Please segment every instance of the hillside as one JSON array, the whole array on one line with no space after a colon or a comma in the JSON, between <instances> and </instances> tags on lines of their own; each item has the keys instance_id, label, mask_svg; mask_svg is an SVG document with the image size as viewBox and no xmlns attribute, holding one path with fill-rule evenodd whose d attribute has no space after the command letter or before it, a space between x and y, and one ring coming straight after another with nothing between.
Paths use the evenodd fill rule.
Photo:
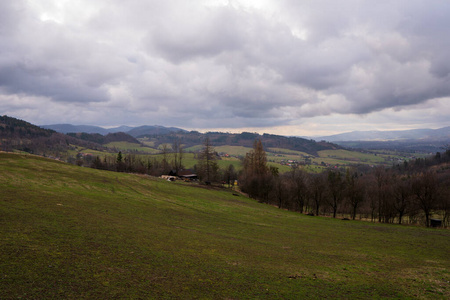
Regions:
<instances>
[{"instance_id":1,"label":"hillside","mask_svg":"<svg viewBox=\"0 0 450 300\"><path fill-rule=\"evenodd\" d=\"M44 129L22 120L6 116L0 116L0 150L9 151L18 150L45 156L65 156L74 146L78 146L93 149L103 150L103 147L99 144L91 141L87 141L60 133L49 129Z\"/></svg>"},{"instance_id":2,"label":"hillside","mask_svg":"<svg viewBox=\"0 0 450 300\"><path fill-rule=\"evenodd\" d=\"M434 140L433 141L427 140L403 140L381 141L340 141L334 142L337 144L348 149L356 149L379 150L383 150L404 152L411 153L428 153L435 154L433 153L444 151L450 144L450 139Z\"/></svg>"},{"instance_id":3,"label":"hillside","mask_svg":"<svg viewBox=\"0 0 450 300\"><path fill-rule=\"evenodd\" d=\"M76 133L80 132L89 133L95 133L99 134L104 135L108 134L110 132L114 132L101 127L95 126L83 125L61 124L54 124L50 125L42 125L39 127L46 129L50 129L64 134L71 133Z\"/></svg>"},{"instance_id":4,"label":"hillside","mask_svg":"<svg viewBox=\"0 0 450 300\"><path fill-rule=\"evenodd\" d=\"M125 142L137 144L141 143L136 139L130 135L123 132L109 133L105 135L103 135L96 133L92 134L81 132L77 132L79 133L68 133L67 135L83 140L92 142L100 144L107 144L113 142Z\"/></svg>"},{"instance_id":5,"label":"hillside","mask_svg":"<svg viewBox=\"0 0 450 300\"><path fill-rule=\"evenodd\" d=\"M178 141L188 147L198 146L203 144L204 140L208 137L212 145L216 147L225 146L238 146L252 148L255 141L259 139L261 140L265 148L282 148L288 150L294 150L317 156L319 151L323 150L342 149L338 145L326 142L314 142L316 141L295 137L288 137L268 134L248 133L250 132L236 133L208 132L204 134L194 131L189 132L173 132L162 135L145 135L140 137L146 137L156 145L167 143L171 144L175 141Z\"/></svg>"},{"instance_id":6,"label":"hillside","mask_svg":"<svg viewBox=\"0 0 450 300\"><path fill-rule=\"evenodd\" d=\"M416 157L414 149L408 149L402 152L394 151L373 152L361 151L346 151L336 144L321 142L300 138L244 132L239 134L214 132L209 132L205 134L193 131L189 132L181 130L162 134L153 134L141 136L136 138L127 133L121 132L110 133L106 134L80 132L64 134L50 130L44 129L19 119L3 116L0 125L3 129L0 133L0 146L3 151L24 151L30 153L57 158L67 162L90 167L99 164L94 161L97 156L103 161L107 160L112 169L116 169L113 164L119 151L131 156L128 161L133 161L138 169L154 175L161 175L163 171L160 166L163 158L160 154L163 146L171 152L173 143L182 144L185 152L183 163L185 168L194 168L198 161L195 157L195 153L202 149L204 140L208 137L221 158L218 163L221 169L227 169L231 163L237 171L241 168L240 158L244 157L252 148L255 140L260 139L265 147L270 165L279 169L281 174L290 171L293 165L302 165L305 171L315 173L331 168L338 168L348 166L368 166L382 164L388 166ZM148 167L144 170L143 165L149 166L150 161L151 171Z\"/></svg>"},{"instance_id":7,"label":"hillside","mask_svg":"<svg viewBox=\"0 0 450 300\"><path fill-rule=\"evenodd\" d=\"M3 139L19 137L22 138L30 139L38 137L50 137L56 131L48 129L44 129L35 125L19 119L9 117L5 115L0 117L0 137Z\"/></svg>"},{"instance_id":8,"label":"hillside","mask_svg":"<svg viewBox=\"0 0 450 300\"><path fill-rule=\"evenodd\" d=\"M188 299L199 298L232 299L279 298L406 298L449 299L450 261L448 255L450 236L449 230L441 230L314 217L277 209L240 196L235 196L228 190L214 190L157 180L149 177L83 168L35 156L0 153L0 268L3 277L0 283L0 298L63 298L68 299L91 298L164 298Z\"/></svg>"},{"instance_id":9,"label":"hillside","mask_svg":"<svg viewBox=\"0 0 450 300\"><path fill-rule=\"evenodd\" d=\"M123 126L109 128L105 128L97 126L85 125L59 124L53 124L49 125L41 125L40 127L53 130L64 134L71 133L79 133L83 132L86 133L106 135L110 133L124 132L134 137L137 137L143 135L162 134L166 134L172 132L184 131L183 129L172 127L156 126L158 125L150 126L146 125L137 127Z\"/></svg>"},{"instance_id":10,"label":"hillside","mask_svg":"<svg viewBox=\"0 0 450 300\"><path fill-rule=\"evenodd\" d=\"M187 131L180 128L170 127L158 126L156 125L152 126L144 125L137 127L133 128L126 132L127 133L134 137L136 137L148 135L161 135L168 134L174 132L187 132Z\"/></svg>"},{"instance_id":11,"label":"hillside","mask_svg":"<svg viewBox=\"0 0 450 300\"><path fill-rule=\"evenodd\" d=\"M233 146L252 147L255 139L261 139L266 148L284 148L288 150L292 150L301 151L309 154L316 155L318 151L336 149L342 149L338 145L325 142L316 142L312 140L296 137L289 137L267 134L261 134L245 132L236 134L235 133L209 132L205 134L195 131L187 131L180 128L159 126L150 126L146 125L133 128L124 126L116 128L105 129L100 127L83 125L59 124L54 125L43 125L42 128L48 128L63 133L73 133L72 136L77 132L79 137L83 137L88 140L93 140L85 135L79 135L83 132L92 134L94 136L110 134L116 132L119 128L129 135L136 138L144 138L152 140L152 144L156 147L161 144L167 143L171 144L175 141L179 141L187 148L203 144L206 137L209 137L211 142L215 146L222 146L226 145ZM100 143L104 144L108 143L97 139Z\"/></svg>"}]
</instances>

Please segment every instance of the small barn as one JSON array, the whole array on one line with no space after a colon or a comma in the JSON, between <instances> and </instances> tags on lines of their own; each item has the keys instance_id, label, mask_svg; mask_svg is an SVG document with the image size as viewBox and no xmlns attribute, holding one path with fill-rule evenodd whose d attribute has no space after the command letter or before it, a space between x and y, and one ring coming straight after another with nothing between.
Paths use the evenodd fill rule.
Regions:
<instances>
[{"instance_id":1,"label":"small barn","mask_svg":"<svg viewBox=\"0 0 450 300\"><path fill-rule=\"evenodd\" d=\"M441 227L442 225L442 220L436 219L430 219L430 226L433 227Z\"/></svg>"},{"instance_id":2,"label":"small barn","mask_svg":"<svg viewBox=\"0 0 450 300\"><path fill-rule=\"evenodd\" d=\"M188 169L179 170L177 174L179 178L186 180L197 180L198 178L197 174L195 174L192 170Z\"/></svg>"}]
</instances>

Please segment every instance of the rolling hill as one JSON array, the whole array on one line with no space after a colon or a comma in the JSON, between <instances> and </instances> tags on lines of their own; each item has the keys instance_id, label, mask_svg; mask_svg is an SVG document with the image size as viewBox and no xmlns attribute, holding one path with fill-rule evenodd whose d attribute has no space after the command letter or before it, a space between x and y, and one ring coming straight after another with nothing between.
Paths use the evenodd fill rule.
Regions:
<instances>
[{"instance_id":1,"label":"rolling hill","mask_svg":"<svg viewBox=\"0 0 450 300\"><path fill-rule=\"evenodd\" d=\"M98 156L102 159L110 159L120 151L138 156L144 162L162 160L161 153L161 144L171 145L175 142L182 144L186 152L196 152L200 150L205 139L207 137L223 158L219 162L220 168L226 168L232 163L236 169L240 169L240 159L251 150L256 139L260 139L265 147L270 165L278 168L281 173L289 171L292 164L299 165L305 165L304 169L308 172L320 172L328 168L364 165L368 166L380 164L388 166L414 158L414 149L409 149L404 153L388 151L367 153L367 151L345 151L341 145L325 142L318 142L302 138L244 132L239 134L215 132L201 133L194 131L189 132L181 130L160 134L148 134L136 138L127 133L119 132L106 134L78 132L65 134L42 128L21 120L5 116L0 118L0 148L5 151L21 151L58 158L62 160L87 166L92 166L94 157ZM186 168L193 168L197 161L194 153L186 153L184 163Z\"/></svg>"},{"instance_id":2,"label":"rolling hill","mask_svg":"<svg viewBox=\"0 0 450 300\"><path fill-rule=\"evenodd\" d=\"M212 299L299 298L404 298L449 299L450 261L448 255L450 236L449 230L441 230L314 217L277 209L242 196L235 196L230 190L201 188L196 186L162 181L146 176L109 172L80 167L31 155L0 153L0 271L0 299L22 298L35 299L125 298L180 299L207 298Z\"/></svg>"},{"instance_id":3,"label":"rolling hill","mask_svg":"<svg viewBox=\"0 0 450 300\"><path fill-rule=\"evenodd\" d=\"M42 125L39 127L46 129L50 129L64 134L71 133L85 132L86 133L97 133L103 135L105 135L111 132L115 132L113 128L110 132L110 130L100 127L97 126L83 125L61 124L54 124L50 125Z\"/></svg>"},{"instance_id":4,"label":"rolling hill","mask_svg":"<svg viewBox=\"0 0 450 300\"><path fill-rule=\"evenodd\" d=\"M160 144L171 144L176 141L182 143L185 148L202 145L207 136L214 146L239 146L252 148L255 139L260 139L266 148L284 148L288 150L292 150L304 152L313 155L317 155L318 151L337 149L341 149L338 145L326 142L315 142L314 140L295 137L288 137L276 135L251 133L247 132L239 133L232 133L212 132L202 133L195 131L187 131L179 128L158 126L140 126L129 130L124 133L136 138L144 138L157 149ZM55 125L43 125L42 128L49 129L63 133L70 133L70 136L82 139L83 140L103 144L110 143L110 141L106 141L98 135L104 135L109 136L112 134L119 134L113 129L106 129L99 127L82 125L76 126L68 124L59 124ZM131 141L124 134L122 141ZM120 127L123 129L128 129L128 127ZM135 141L134 143L140 143Z\"/></svg>"},{"instance_id":5,"label":"rolling hill","mask_svg":"<svg viewBox=\"0 0 450 300\"><path fill-rule=\"evenodd\" d=\"M7 151L23 151L40 155L59 156L63 156L74 147L76 146L98 150L105 150L103 146L95 142L88 140L83 140L76 137L66 135L50 129L45 129L22 120L6 116L0 116L0 150Z\"/></svg>"},{"instance_id":6,"label":"rolling hill","mask_svg":"<svg viewBox=\"0 0 450 300\"><path fill-rule=\"evenodd\" d=\"M71 133L79 133L83 132L86 133L106 135L110 133L124 132L134 137L145 135L162 134L166 134L171 132L186 131L180 128L159 126L158 125L150 126L146 125L137 127L123 126L109 128L105 128L97 126L85 125L59 124L52 124L50 125L41 125L40 127L46 129L50 129L64 134Z\"/></svg>"}]
</instances>

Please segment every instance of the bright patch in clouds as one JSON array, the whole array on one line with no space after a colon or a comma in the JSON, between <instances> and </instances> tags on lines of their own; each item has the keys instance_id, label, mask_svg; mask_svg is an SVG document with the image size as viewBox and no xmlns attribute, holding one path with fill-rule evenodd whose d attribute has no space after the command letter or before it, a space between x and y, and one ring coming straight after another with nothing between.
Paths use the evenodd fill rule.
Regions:
<instances>
[{"instance_id":1,"label":"bright patch in clouds","mask_svg":"<svg viewBox=\"0 0 450 300\"><path fill-rule=\"evenodd\" d=\"M155 124L201 130L252 131L305 136L322 135L354 130L436 128L450 125L450 64L449 53L450 3L446 1L402 1L374 2L321 0L317 1L183 1L179 0L157 1L43 1L0 1L0 113L24 119L37 124L66 123L99 125L103 126Z\"/></svg>"}]
</instances>

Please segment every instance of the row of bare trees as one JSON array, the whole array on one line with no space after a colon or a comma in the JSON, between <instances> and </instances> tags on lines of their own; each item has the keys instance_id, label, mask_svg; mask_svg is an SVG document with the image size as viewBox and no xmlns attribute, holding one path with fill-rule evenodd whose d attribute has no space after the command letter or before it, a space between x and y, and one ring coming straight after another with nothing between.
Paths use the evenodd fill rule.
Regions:
<instances>
[{"instance_id":1,"label":"row of bare trees","mask_svg":"<svg viewBox=\"0 0 450 300\"><path fill-rule=\"evenodd\" d=\"M144 158L141 156L131 153L123 154L120 150L116 156L110 155L106 155L101 158L97 156L78 154L75 163L79 165L83 165L98 169L122 172L147 174L155 176L159 176L163 174L167 174L171 171L178 173L183 167L184 150L181 144L177 140L172 146L165 144L162 145L160 157Z\"/></svg>"},{"instance_id":2,"label":"row of bare trees","mask_svg":"<svg viewBox=\"0 0 450 300\"><path fill-rule=\"evenodd\" d=\"M146 174L156 176L172 174L177 175L179 171L184 169L183 161L184 157L184 150L183 146L179 141L175 141L172 145L162 144L160 148L160 152L158 156L150 157L145 157L130 153L123 154L120 150L116 156L112 155L106 155L101 158L100 156L84 155L80 154L69 162L94 168L99 169L122 172ZM230 187L237 178L237 172L232 164L221 170L216 161L220 158L208 138L204 140L203 148L196 154L197 162L193 170L201 181L211 183L218 182L227 183Z\"/></svg>"},{"instance_id":3,"label":"row of bare trees","mask_svg":"<svg viewBox=\"0 0 450 300\"><path fill-rule=\"evenodd\" d=\"M240 177L240 185L242 190L260 201L286 209L314 215L328 215L335 218L339 215L346 218L356 219L356 218L387 223L421 223L430 227L432 217L439 218L445 226L450 225L450 171L437 168L407 169L376 167L363 173L351 168L344 170L329 170L320 174L309 174L297 168L293 168L289 173L279 174L276 169L268 167L265 153L260 141L256 141L252 151L246 155L243 164L243 170ZM443 154L450 157L450 150Z\"/></svg>"}]
</instances>

